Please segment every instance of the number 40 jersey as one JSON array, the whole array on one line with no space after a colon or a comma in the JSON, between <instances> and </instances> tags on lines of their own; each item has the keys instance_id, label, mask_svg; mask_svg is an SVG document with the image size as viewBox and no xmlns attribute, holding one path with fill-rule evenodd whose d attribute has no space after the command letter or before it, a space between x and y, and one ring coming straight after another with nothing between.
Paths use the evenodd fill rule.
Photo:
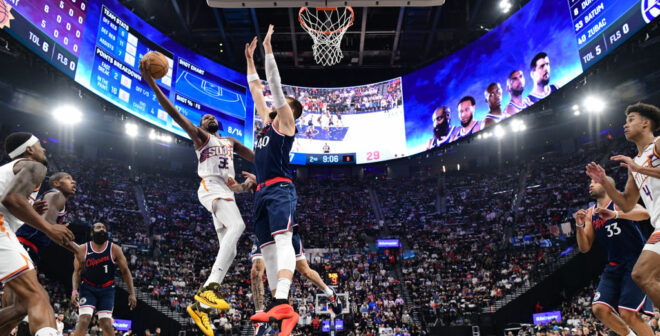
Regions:
<instances>
[{"instance_id":1,"label":"number 40 jersey","mask_svg":"<svg viewBox=\"0 0 660 336\"><path fill-rule=\"evenodd\" d=\"M644 204L650 215L651 223L655 228L657 232L660 228L660 205L659 201L660 195L660 179L648 176L634 171L632 174ZM645 167L657 168L660 164L660 157L655 150L655 144L658 139L656 137L656 140L647 146L642 153L634 158L634 162L638 165Z\"/></svg>"},{"instance_id":2,"label":"number 40 jersey","mask_svg":"<svg viewBox=\"0 0 660 336\"><path fill-rule=\"evenodd\" d=\"M606 249L608 261L620 264L627 262L636 260L640 254L644 246L645 242L644 238L636 222L619 218L615 218L608 220L604 220L599 214L595 212L595 206L590 209L591 222L594 229L596 238L602 246ZM614 204L611 200L605 208L614 211L616 210Z\"/></svg>"}]
</instances>

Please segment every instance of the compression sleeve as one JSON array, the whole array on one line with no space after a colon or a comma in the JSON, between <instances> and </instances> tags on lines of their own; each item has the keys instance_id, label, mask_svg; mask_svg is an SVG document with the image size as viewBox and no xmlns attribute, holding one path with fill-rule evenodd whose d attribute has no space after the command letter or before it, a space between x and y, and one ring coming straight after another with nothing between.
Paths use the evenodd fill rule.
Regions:
<instances>
[{"instance_id":1,"label":"compression sleeve","mask_svg":"<svg viewBox=\"0 0 660 336\"><path fill-rule=\"evenodd\" d=\"M267 79L268 84L269 84L274 106L278 109L286 105L287 104L282 88L281 84L281 80L276 62L273 54L271 53L265 55L265 67Z\"/></svg>"}]
</instances>

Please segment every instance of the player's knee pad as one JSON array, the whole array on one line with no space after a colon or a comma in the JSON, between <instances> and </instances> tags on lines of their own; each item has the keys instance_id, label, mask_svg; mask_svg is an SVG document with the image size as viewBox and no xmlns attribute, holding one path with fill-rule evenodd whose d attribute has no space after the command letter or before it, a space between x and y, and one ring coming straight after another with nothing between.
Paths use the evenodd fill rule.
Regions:
<instances>
[{"instance_id":1,"label":"player's knee pad","mask_svg":"<svg viewBox=\"0 0 660 336\"><path fill-rule=\"evenodd\" d=\"M295 269L296 263L295 251L292 244L292 232L285 232L274 236L277 252L278 270L288 270L294 273Z\"/></svg>"},{"instance_id":2,"label":"player's knee pad","mask_svg":"<svg viewBox=\"0 0 660 336\"><path fill-rule=\"evenodd\" d=\"M278 271L277 250L275 244L271 244L261 248L265 266L269 288L271 291L276 290L277 286L278 279L277 275Z\"/></svg>"},{"instance_id":3,"label":"player's knee pad","mask_svg":"<svg viewBox=\"0 0 660 336\"><path fill-rule=\"evenodd\" d=\"M112 311L101 311L97 313L99 320L106 319L112 319Z\"/></svg>"}]
</instances>

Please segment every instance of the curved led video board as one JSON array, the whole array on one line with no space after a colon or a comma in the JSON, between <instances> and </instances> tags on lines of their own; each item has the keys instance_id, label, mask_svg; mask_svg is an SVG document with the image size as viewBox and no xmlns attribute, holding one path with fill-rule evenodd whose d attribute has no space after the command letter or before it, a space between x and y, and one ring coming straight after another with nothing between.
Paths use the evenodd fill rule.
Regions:
<instances>
[{"instance_id":1,"label":"curved led video board","mask_svg":"<svg viewBox=\"0 0 660 336\"><path fill-rule=\"evenodd\" d=\"M342 88L309 88L284 86L285 92L300 99L306 109L298 124L298 133L291 158L293 164L360 164L400 158L446 144L492 126L543 99L576 77L660 14L660 2L651 0L532 0L500 25L477 40L451 55L405 76L378 83ZM170 72L157 82L179 110L196 124L205 113L214 114L222 124L221 135L235 137L248 146L252 146L255 127L259 125L244 75L213 62L182 46L147 24L115 0L0 0L0 26L32 50L82 85L122 109L165 130L187 137L185 133L160 107L153 94L139 74L137 61L150 50L161 51L170 61Z\"/></svg>"}]
</instances>

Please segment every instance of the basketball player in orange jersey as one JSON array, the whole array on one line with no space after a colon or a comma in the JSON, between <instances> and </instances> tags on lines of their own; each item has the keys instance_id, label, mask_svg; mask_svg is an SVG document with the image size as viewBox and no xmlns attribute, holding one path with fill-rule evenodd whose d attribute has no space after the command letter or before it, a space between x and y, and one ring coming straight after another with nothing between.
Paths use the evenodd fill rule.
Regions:
<instances>
[{"instance_id":1,"label":"basketball player in orange jersey","mask_svg":"<svg viewBox=\"0 0 660 336\"><path fill-rule=\"evenodd\" d=\"M201 203L212 215L215 228L219 242L219 249L215 262L212 267L209 277L193 298L198 302L187 307L187 311L200 329L208 336L213 336L213 331L208 316L211 308L226 310L230 308L227 302L221 298L218 290L236 254L237 242L246 227L244 223L234 198L234 191L241 189L249 189L254 182L247 180L241 184L234 184L231 189L226 183L233 180L234 174L233 152L250 162L254 162L254 153L235 139L231 137L220 137L217 132L219 128L218 122L213 115L207 114L202 117L199 127L194 125L174 107L155 82L148 68L148 59L142 59L139 65L143 78L154 92L160 104L176 123L182 127L193 141L198 160L198 175L202 178L198 193L198 197Z\"/></svg>"},{"instance_id":2,"label":"basketball player in orange jersey","mask_svg":"<svg viewBox=\"0 0 660 336\"><path fill-rule=\"evenodd\" d=\"M12 161L0 167L0 237L0 281L14 292L19 303L26 307L30 322L30 333L36 336L56 336L57 332L53 309L50 305L48 295L38 281L34 266L27 253L18 240L15 233L23 222L43 232L53 241L65 247L74 239L74 235L63 225L52 225L37 213L29 202L28 197L42 182L46 174L48 161L45 155L45 150L41 145L38 138L29 133L17 132L9 135L5 141L6 152ZM0 310L0 326L10 322L15 315L16 307L12 305Z\"/></svg>"},{"instance_id":3,"label":"basketball player in orange jersey","mask_svg":"<svg viewBox=\"0 0 660 336\"><path fill-rule=\"evenodd\" d=\"M640 103L626 107L626 122L624 126L624 133L627 140L636 144L639 154L634 158L619 155L613 156L612 160L621 161L621 165L628 168L628 178L624 192L617 191L614 185L609 182L603 168L594 162L587 165L586 172L593 180L602 185L610 198L624 212L630 211L637 203L641 197L651 217L651 222L655 230L646 243L632 271L632 277L635 282L651 299L656 306L660 305L660 161L660 138L654 137L654 132L660 129L660 109L656 106Z\"/></svg>"}]
</instances>

